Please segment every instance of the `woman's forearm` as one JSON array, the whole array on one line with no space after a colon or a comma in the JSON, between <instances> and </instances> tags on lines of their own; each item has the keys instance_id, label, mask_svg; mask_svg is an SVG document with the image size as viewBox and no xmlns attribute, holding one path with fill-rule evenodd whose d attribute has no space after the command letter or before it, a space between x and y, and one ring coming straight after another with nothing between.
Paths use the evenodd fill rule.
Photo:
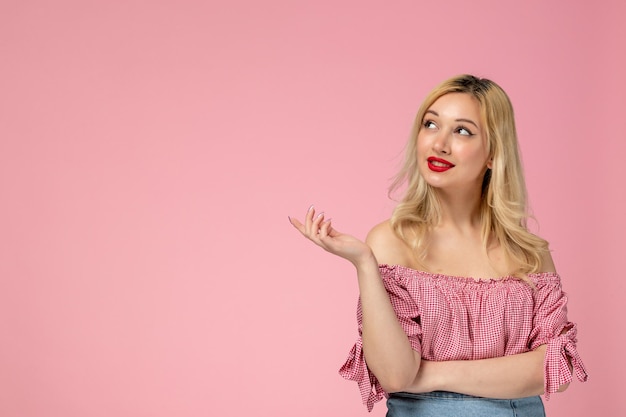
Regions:
<instances>
[{"instance_id":1,"label":"woman's forearm","mask_svg":"<svg viewBox=\"0 0 626 417\"><path fill-rule=\"evenodd\" d=\"M437 362L423 361L418 375L408 390L410 392L424 392L436 390L443 390L481 397L506 399L519 398L543 394L544 390L544 371L543 364L545 353L545 346L541 346L535 350L520 354L481 360L453 361Z\"/></svg>"},{"instance_id":2,"label":"woman's forearm","mask_svg":"<svg viewBox=\"0 0 626 417\"><path fill-rule=\"evenodd\" d=\"M362 330L363 348L367 365L387 392L393 392L405 390L414 381L420 366L420 355L413 350L406 334L399 323L380 275L376 258L371 260L357 265L357 270L362 312Z\"/></svg>"},{"instance_id":3,"label":"woman's forearm","mask_svg":"<svg viewBox=\"0 0 626 417\"><path fill-rule=\"evenodd\" d=\"M316 215L312 205L307 211L304 224L294 218L289 218L291 224L307 238L327 251L348 260L356 267L360 294L362 318L362 335L363 349L367 365L387 392L402 391L413 382L419 369L420 357L412 348L407 335L399 321L381 277L377 259L372 248L374 246L383 251L389 251L388 239L396 239L390 230L376 226L368 235L367 243L338 231L331 226L330 220L325 220L323 212Z\"/></svg>"}]
</instances>

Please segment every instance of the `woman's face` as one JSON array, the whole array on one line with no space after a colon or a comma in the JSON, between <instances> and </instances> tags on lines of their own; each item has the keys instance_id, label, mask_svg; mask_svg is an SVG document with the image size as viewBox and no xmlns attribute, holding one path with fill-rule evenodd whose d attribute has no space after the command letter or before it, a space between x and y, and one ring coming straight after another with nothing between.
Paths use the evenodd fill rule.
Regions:
<instances>
[{"instance_id":1,"label":"woman's face","mask_svg":"<svg viewBox=\"0 0 626 417\"><path fill-rule=\"evenodd\" d=\"M417 139L417 146L418 168L420 173L431 186L444 190L468 190L474 187L481 188L484 175L490 163L486 142L486 135L481 120L479 102L469 94L461 93L449 93L436 100L426 112Z\"/></svg>"}]
</instances>

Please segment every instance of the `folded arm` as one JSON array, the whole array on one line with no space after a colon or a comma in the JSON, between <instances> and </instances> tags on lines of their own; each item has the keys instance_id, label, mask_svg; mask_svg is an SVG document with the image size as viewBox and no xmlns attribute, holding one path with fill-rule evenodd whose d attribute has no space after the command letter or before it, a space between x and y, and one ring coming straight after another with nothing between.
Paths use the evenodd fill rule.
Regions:
<instances>
[{"instance_id":1,"label":"folded arm","mask_svg":"<svg viewBox=\"0 0 626 417\"><path fill-rule=\"evenodd\" d=\"M440 390L454 392L481 397L509 399L514 398L520 398L542 394L544 387L543 362L545 353L545 346L542 346L533 351L522 354L479 360L445 361L440 362L430 361L422 361L420 370L416 378L407 391L416 393Z\"/></svg>"},{"instance_id":2,"label":"folded arm","mask_svg":"<svg viewBox=\"0 0 626 417\"><path fill-rule=\"evenodd\" d=\"M532 351L515 355L480 360L446 361L439 362L422 360L417 377L406 391L416 393L427 392L439 390L489 398L508 399L520 398L544 394L544 359L547 345L543 345ZM570 384L565 384L560 387L559 392L565 391Z\"/></svg>"}]
</instances>

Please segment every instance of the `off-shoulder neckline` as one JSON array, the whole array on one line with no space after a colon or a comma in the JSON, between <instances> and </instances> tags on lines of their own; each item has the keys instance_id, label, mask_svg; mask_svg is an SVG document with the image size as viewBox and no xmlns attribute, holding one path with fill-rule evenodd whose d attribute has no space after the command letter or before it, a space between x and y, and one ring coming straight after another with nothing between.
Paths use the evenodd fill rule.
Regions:
<instances>
[{"instance_id":1,"label":"off-shoulder neckline","mask_svg":"<svg viewBox=\"0 0 626 417\"><path fill-rule=\"evenodd\" d=\"M519 281L523 281L521 278L510 275L501 277L489 278L482 278L444 274L425 271L398 264L384 264L379 264L379 268L382 268L391 270L398 269L422 276L433 278L440 278L457 281L480 283L488 283L503 282L512 280ZM528 276L531 280L552 277L559 278L559 274L556 272L537 272L528 274Z\"/></svg>"}]
</instances>

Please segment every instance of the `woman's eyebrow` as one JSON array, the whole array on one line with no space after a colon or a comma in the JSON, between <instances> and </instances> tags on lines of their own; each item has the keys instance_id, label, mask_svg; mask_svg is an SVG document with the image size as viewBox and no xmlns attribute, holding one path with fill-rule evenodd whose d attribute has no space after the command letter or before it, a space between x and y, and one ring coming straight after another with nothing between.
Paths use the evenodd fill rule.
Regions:
<instances>
[{"instance_id":1,"label":"woman's eyebrow","mask_svg":"<svg viewBox=\"0 0 626 417\"><path fill-rule=\"evenodd\" d=\"M473 121L469 119L461 118L457 119L454 120L457 122L464 122L469 123L473 125L477 128L478 128L478 125ZM435 111L430 109L425 112L426 113L430 113L438 117L439 117L439 114Z\"/></svg>"},{"instance_id":2,"label":"woman's eyebrow","mask_svg":"<svg viewBox=\"0 0 626 417\"><path fill-rule=\"evenodd\" d=\"M454 121L459 122L464 122L469 123L473 125L477 128L478 128L478 125L476 123L469 119L465 119L461 118L462 119L457 119Z\"/></svg>"}]
</instances>

